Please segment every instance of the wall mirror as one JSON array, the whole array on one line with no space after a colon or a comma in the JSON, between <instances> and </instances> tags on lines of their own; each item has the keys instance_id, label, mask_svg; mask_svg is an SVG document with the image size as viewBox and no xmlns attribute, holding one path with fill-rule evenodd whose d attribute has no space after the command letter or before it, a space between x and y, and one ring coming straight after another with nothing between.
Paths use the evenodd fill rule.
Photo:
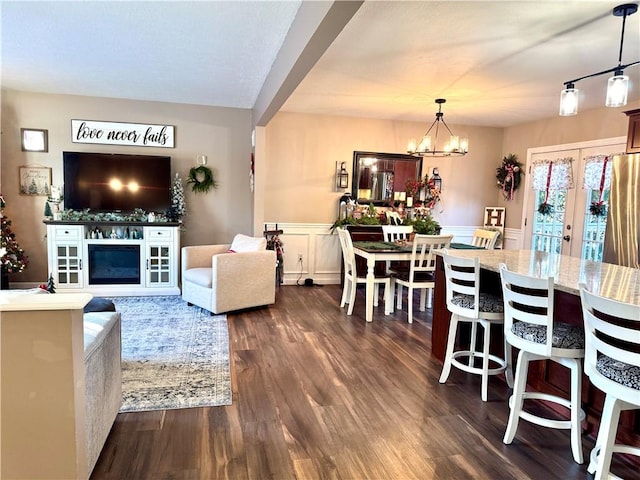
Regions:
<instances>
[{"instance_id":1,"label":"wall mirror","mask_svg":"<svg viewBox=\"0 0 640 480\"><path fill-rule=\"evenodd\" d=\"M422 178L422 158L409 155L385 153L354 151L353 164L352 196L358 203L365 204L383 205L398 201L404 200L399 194L405 192L406 181L411 178Z\"/></svg>"}]
</instances>

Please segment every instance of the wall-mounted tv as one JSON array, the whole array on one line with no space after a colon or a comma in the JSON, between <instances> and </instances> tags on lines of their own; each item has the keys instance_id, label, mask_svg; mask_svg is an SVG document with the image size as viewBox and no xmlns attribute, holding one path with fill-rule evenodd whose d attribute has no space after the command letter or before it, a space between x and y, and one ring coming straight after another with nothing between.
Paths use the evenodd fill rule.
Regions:
<instances>
[{"instance_id":1,"label":"wall-mounted tv","mask_svg":"<svg viewBox=\"0 0 640 480\"><path fill-rule=\"evenodd\" d=\"M64 186L64 204L66 209L80 210L87 209L100 212L130 212L137 208L150 212L166 212L171 207L171 164L169 156L138 155L85 152L63 152Z\"/></svg>"}]
</instances>

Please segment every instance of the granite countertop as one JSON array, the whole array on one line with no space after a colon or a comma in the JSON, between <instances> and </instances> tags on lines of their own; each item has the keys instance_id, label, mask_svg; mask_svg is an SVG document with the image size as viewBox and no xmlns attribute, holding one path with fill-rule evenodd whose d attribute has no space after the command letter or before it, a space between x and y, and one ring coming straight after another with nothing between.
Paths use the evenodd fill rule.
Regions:
<instances>
[{"instance_id":1,"label":"granite countertop","mask_svg":"<svg viewBox=\"0 0 640 480\"><path fill-rule=\"evenodd\" d=\"M579 295L579 283L584 282L589 290L604 297L631 304L640 305L640 269L599 262L590 261L568 256L527 250L449 250L452 255L463 257L479 257L481 267L487 270L499 272L499 263L505 263L510 270L518 273L535 276L553 276L557 289L575 295Z\"/></svg>"},{"instance_id":2,"label":"granite countertop","mask_svg":"<svg viewBox=\"0 0 640 480\"><path fill-rule=\"evenodd\" d=\"M0 311L22 311L45 310L72 310L83 309L93 296L88 293L60 293L52 294L44 293L40 294L39 289L31 289L29 290L5 290L0 293Z\"/></svg>"}]
</instances>

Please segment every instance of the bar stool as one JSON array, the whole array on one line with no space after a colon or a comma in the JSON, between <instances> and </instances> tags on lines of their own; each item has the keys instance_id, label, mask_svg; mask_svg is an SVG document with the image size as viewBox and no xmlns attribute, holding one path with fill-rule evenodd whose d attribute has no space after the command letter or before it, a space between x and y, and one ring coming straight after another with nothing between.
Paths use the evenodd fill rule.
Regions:
<instances>
[{"instance_id":1,"label":"bar stool","mask_svg":"<svg viewBox=\"0 0 640 480\"><path fill-rule=\"evenodd\" d=\"M492 324L502 324L504 320L503 303L499 296L480 292L480 266L478 257L472 258L457 257L449 254L447 249L443 249L442 254L446 279L446 300L447 308L451 313L451 318L444 362L439 382L445 383L449 375L452 366L469 373L481 375L482 379L481 390L481 397L483 401L487 401L488 375L497 375L504 372L508 385L512 387L513 379L507 360L510 356L510 346L505 342L505 355L503 359L490 353L490 328ZM460 322L467 322L471 324L471 336L469 349L454 351L458 327ZM479 324L484 330L482 351L476 349L477 328ZM475 358L482 358L482 367L475 367ZM498 364L497 368L488 368L491 361ZM462 357L468 358L466 364L457 359Z\"/></svg>"},{"instance_id":2,"label":"bar stool","mask_svg":"<svg viewBox=\"0 0 640 480\"><path fill-rule=\"evenodd\" d=\"M613 452L640 455L640 448L615 443L620 411L640 408L640 354L638 350L640 343L640 306L628 304L605 298L588 291L584 284L580 284L580 291L585 329L586 350L585 357L585 371L591 383L606 394L598 435L595 446L591 453L588 473L595 473L595 480L608 479ZM617 342L612 339L624 339L625 342Z\"/></svg>"},{"instance_id":3,"label":"bar stool","mask_svg":"<svg viewBox=\"0 0 640 480\"><path fill-rule=\"evenodd\" d=\"M520 350L517 361L513 394L509 400L510 414L503 442L509 445L514 439L520 418L535 424L551 428L571 430L571 445L574 461L579 464L583 464L583 455L581 438L582 422L586 416L580 405L582 373L581 360L584 356L584 334L581 327L553 321L554 305L554 277L542 278L519 274L509 271L504 263L499 266L504 299L505 315L504 327L506 342ZM540 392L526 391L526 385L529 363L538 360L550 360L571 369L571 389L570 400L554 395ZM524 401L530 399L543 400L559 404L570 410L570 420L557 420L532 414L523 409Z\"/></svg>"}]
</instances>

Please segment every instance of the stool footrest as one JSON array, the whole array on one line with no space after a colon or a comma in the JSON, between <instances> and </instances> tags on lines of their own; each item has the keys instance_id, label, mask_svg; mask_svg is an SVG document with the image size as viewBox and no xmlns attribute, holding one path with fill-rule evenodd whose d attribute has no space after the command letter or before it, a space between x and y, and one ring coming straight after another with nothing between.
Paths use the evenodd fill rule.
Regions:
<instances>
[{"instance_id":1,"label":"stool footrest","mask_svg":"<svg viewBox=\"0 0 640 480\"><path fill-rule=\"evenodd\" d=\"M521 410L519 413L519 417L532 423L542 426L558 429L571 429L571 420L558 420L540 416ZM571 410L571 402L564 398L555 395L538 392L525 392L523 395L523 400L542 400L555 403L563 406L570 410ZM579 419L581 423L586 417L584 410L580 409ZM514 397L512 395L509 400L509 404L510 408L513 408Z\"/></svg>"},{"instance_id":2,"label":"stool footrest","mask_svg":"<svg viewBox=\"0 0 640 480\"><path fill-rule=\"evenodd\" d=\"M457 359L461 357L467 358L471 356L484 359L484 355L483 352L477 351L471 351L465 350L463 351L457 351L452 354L451 365L466 372L480 375L483 373L483 369L479 367L470 366ZM489 354L488 356L489 360L499 365L498 367L488 368L488 375L497 375L504 372L507 367L506 360L495 355Z\"/></svg>"}]
</instances>

